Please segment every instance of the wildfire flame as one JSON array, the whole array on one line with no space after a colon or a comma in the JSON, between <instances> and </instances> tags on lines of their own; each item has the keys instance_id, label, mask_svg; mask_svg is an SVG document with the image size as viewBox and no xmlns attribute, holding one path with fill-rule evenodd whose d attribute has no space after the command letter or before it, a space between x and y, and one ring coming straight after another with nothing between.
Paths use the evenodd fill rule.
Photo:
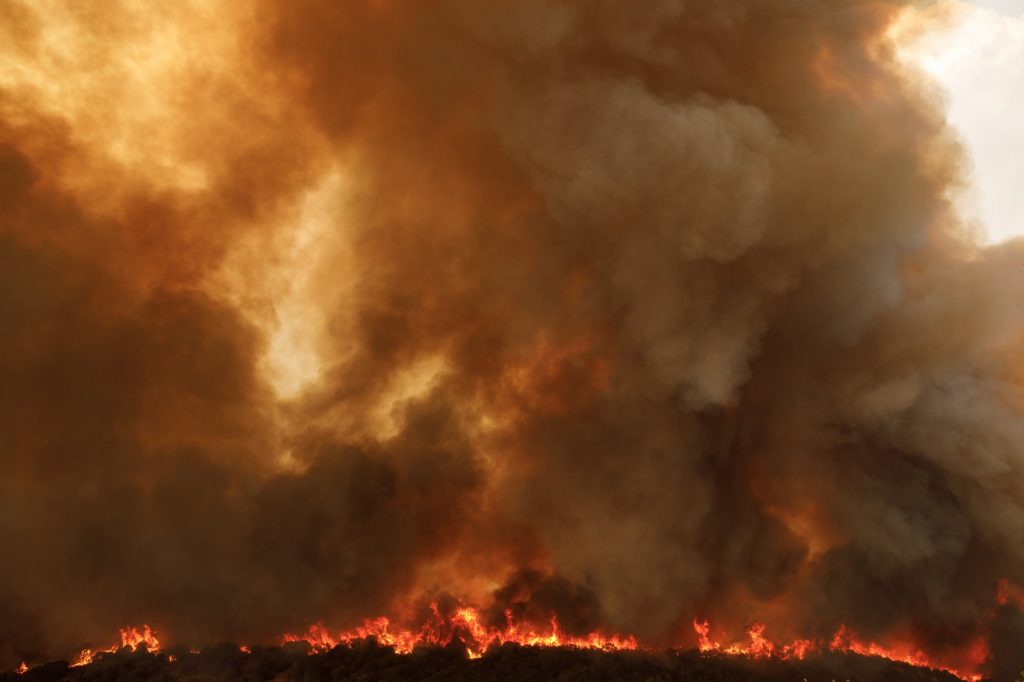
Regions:
<instances>
[{"instance_id":1,"label":"wildfire flame","mask_svg":"<svg viewBox=\"0 0 1024 682\"><path fill-rule=\"evenodd\" d=\"M583 636L570 635L560 626L556 614L551 615L546 627L540 628L516 622L511 611L506 611L504 627L489 626L476 608L465 606L458 607L446 618L436 604L431 604L431 614L419 629L395 628L387 617L368 619L360 626L333 634L322 624L313 624L305 634L285 634L282 639L283 643L304 642L310 646L310 655L326 652L338 646L348 646L370 638L400 654L407 654L422 646L448 646L457 639L464 644L469 659L480 658L490 647L507 643L536 647L558 647L607 651L644 650L634 636L609 635L595 631ZM725 637L713 637L710 621L694 619L691 625L697 636L697 648L702 654L746 657L758 659L802 660L812 655L827 652L859 654L944 671L968 682L977 682L983 678L979 671L988 657L987 643L982 639L969 643L958 667L941 658L930 655L911 642L895 641L885 644L862 639L846 626L841 626L830 639L797 639L783 644L767 637L765 623L754 623L746 627L746 641L732 641ZM120 630L120 644L100 649L83 649L69 666L78 667L91 664L99 653L112 653L124 648L135 651L144 646L148 653L158 653L161 645L153 630L146 624L141 628L127 627ZM15 671L21 675L30 668L23 661ZM249 654L250 647L242 646L240 650ZM169 661L174 662L178 659L171 655Z\"/></svg>"},{"instance_id":2,"label":"wildfire flame","mask_svg":"<svg viewBox=\"0 0 1024 682\"><path fill-rule=\"evenodd\" d=\"M363 625L333 636L321 624L313 625L305 635L287 634L284 638L285 642L305 641L311 645L311 653L326 651L340 644L349 644L372 636L383 645L393 647L397 653L409 653L417 646L447 646L458 636L465 644L470 658L479 658L489 647L506 643L515 643L526 646L563 647L612 651L617 650L635 650L640 647L634 637L607 636L596 631L582 637L569 635L560 628L556 615L551 615L548 627L543 632L515 622L511 612L507 611L505 628L490 627L483 623L477 610L470 607L459 607L448 620L440 614L436 604L431 604L432 616L419 630L400 629L396 631L390 630L390 620L385 617L367 620Z\"/></svg>"},{"instance_id":3,"label":"wildfire flame","mask_svg":"<svg viewBox=\"0 0 1024 682\"><path fill-rule=\"evenodd\" d=\"M970 665L970 670L957 668L925 653L920 647L908 642L896 642L885 644L862 640L843 625L827 643L808 639L797 639L789 643L780 645L765 637L765 624L755 623L747 628L748 643L725 643L712 639L710 623L694 619L693 627L698 637L698 648L701 652L748 656L754 658L776 658L784 660L802 660L809 655L826 651L881 657L893 661L944 671L964 680L975 682L983 677L977 671L988 657L988 648L984 639L970 643L966 656Z\"/></svg>"},{"instance_id":4,"label":"wildfire flame","mask_svg":"<svg viewBox=\"0 0 1024 682\"><path fill-rule=\"evenodd\" d=\"M713 652L734 655L742 655L767 658L772 657L801 660L805 658L808 653L814 651L814 644L811 640L799 639L781 646L766 638L764 634L766 627L763 623L756 623L747 628L748 644L732 643L725 645L710 638L710 624L706 621L699 621L695 619L693 623L693 627L698 636L698 649L703 653Z\"/></svg>"},{"instance_id":5,"label":"wildfire flame","mask_svg":"<svg viewBox=\"0 0 1024 682\"><path fill-rule=\"evenodd\" d=\"M159 652L160 644L153 630L147 625L143 625L141 631L134 627L127 627L120 630L120 644L101 649L91 649L87 648L80 651L69 667L78 667L87 665L93 661L99 653L114 653L123 647L135 651L144 644L148 652Z\"/></svg>"}]
</instances>

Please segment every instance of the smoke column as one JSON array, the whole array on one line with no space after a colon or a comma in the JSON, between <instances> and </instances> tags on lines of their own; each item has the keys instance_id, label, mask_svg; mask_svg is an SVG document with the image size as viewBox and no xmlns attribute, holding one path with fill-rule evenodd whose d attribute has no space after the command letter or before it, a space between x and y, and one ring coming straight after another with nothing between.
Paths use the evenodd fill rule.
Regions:
<instances>
[{"instance_id":1,"label":"smoke column","mask_svg":"<svg viewBox=\"0 0 1024 682\"><path fill-rule=\"evenodd\" d=\"M628 632L654 645L693 645L695 615L739 632L755 618L781 636L827 636L842 624L876 640L908 638L930 651L956 650L979 638L992 641L993 671L1020 665L1021 617L999 590L1024 584L1024 243L979 247L953 207L968 170L935 88L898 61L891 31L907 4L885 0L584 1L540 0L220 0L157 4L0 1L0 569L0 666L67 653L132 623L152 623L171 641L265 641L317 621L344 628L381 613L413 620L429 601L452 600L544 620L555 610L566 629Z\"/></svg>"}]
</instances>

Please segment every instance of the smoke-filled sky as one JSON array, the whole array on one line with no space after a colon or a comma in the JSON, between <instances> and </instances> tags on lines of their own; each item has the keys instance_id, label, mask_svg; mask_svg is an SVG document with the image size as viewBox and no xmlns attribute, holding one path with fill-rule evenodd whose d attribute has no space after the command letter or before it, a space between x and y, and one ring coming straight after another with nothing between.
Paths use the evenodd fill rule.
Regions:
<instances>
[{"instance_id":1,"label":"smoke-filled sky","mask_svg":"<svg viewBox=\"0 0 1024 682\"><path fill-rule=\"evenodd\" d=\"M103 642L122 625L149 622L169 641L266 641L318 621L341 629L380 614L411 621L431 599L456 600L543 621L554 611L569 630L630 632L653 644L692 644L694 616L739 631L756 618L780 637L827 635L843 624L875 640L903 639L939 653L992 637L995 651L1013 651L1024 630L994 613L999 585L1024 585L1024 242L984 245L958 205L973 176L961 135L948 124L943 94L896 42L952 15L891 0L656 0L437 0L195 0L175 3L0 0L0 570L0 666Z\"/></svg>"},{"instance_id":2,"label":"smoke-filled sky","mask_svg":"<svg viewBox=\"0 0 1024 682\"><path fill-rule=\"evenodd\" d=\"M970 158L970 187L961 198L961 209L968 219L977 221L978 229L990 241L1000 241L1024 234L1024 194L1020 190L1020 179L1024 173L1024 131L1013 113L1021 108L1020 93L1024 91L1024 0L978 0L973 3L965 1L932 5L950 14L944 21L931 23L931 30L903 45L907 59L925 70L945 91L947 117L960 135ZM934 11L923 5L924 12Z\"/></svg>"}]
</instances>

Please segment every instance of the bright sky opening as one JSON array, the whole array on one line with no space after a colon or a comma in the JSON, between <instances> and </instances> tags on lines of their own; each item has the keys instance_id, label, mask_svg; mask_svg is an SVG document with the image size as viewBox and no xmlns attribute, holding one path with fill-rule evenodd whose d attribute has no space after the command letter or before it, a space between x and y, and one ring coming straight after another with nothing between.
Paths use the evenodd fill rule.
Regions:
<instances>
[{"instance_id":1,"label":"bright sky opening","mask_svg":"<svg viewBox=\"0 0 1024 682\"><path fill-rule=\"evenodd\" d=\"M972 190L963 200L966 217L981 222L988 243L996 243L1024 235L1024 117L1020 113L1024 107L1024 0L955 0L954 20L941 29L928 35L909 49L908 56L934 77L948 94L947 116L960 135L973 161Z\"/></svg>"}]
</instances>

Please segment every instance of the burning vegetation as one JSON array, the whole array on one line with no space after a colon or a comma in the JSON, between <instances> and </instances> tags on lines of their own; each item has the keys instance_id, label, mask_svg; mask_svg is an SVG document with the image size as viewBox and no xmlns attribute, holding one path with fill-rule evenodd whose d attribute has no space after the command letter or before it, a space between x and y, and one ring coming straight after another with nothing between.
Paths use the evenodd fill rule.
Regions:
<instances>
[{"instance_id":1,"label":"burning vegetation","mask_svg":"<svg viewBox=\"0 0 1024 682\"><path fill-rule=\"evenodd\" d=\"M485 615L470 607L456 606L443 615L437 603L430 604L430 617L416 630L392 627L388 617L375 618L352 630L333 633L321 624L311 626L305 634L284 634L281 647L221 645L204 649L177 646L165 653L150 626L122 628L120 646L82 650L71 663L59 662L30 667L23 660L12 674L33 673L27 679L102 679L127 675L203 679L336 679L368 675L374 678L430 677L473 679L551 679L556 676L581 676L587 679L663 679L747 679L751 680L824 679L840 677L860 682L910 680L981 682L980 669L990 658L986 640L977 640L956 658L961 669L948 667L952 654L940 659L910 644L895 641L885 645L861 640L843 627L828 641L804 639L780 645L767 638L763 622L747 627L747 641L723 641L713 636L708 622L692 622L699 641L695 649L658 651L640 646L634 637L608 636L595 631L579 637L563 632L554 613L546 628L536 629L516 622L511 610L506 610L504 626L489 625ZM74 669L97 664L90 672L77 673ZM318 659L313 663L303 663L300 654ZM611 660L601 661L600 653L608 654ZM480 665L466 663L485 659Z\"/></svg>"},{"instance_id":2,"label":"burning vegetation","mask_svg":"<svg viewBox=\"0 0 1024 682\"><path fill-rule=\"evenodd\" d=\"M591 650L527 647L508 643L492 649L480 659L468 659L461 647L421 648L402 656L370 639L319 654L298 643L279 647L258 647L246 652L233 645L222 645L192 652L185 650L164 654L126 651L104 655L87 669L68 668L66 663L58 662L32 669L23 675L0 673L3 682L42 682L51 680L186 679L201 682L216 680L326 680L349 679L397 680L418 679L473 680L613 680L703 682L707 680L743 680L751 682L827 681L838 679L860 682L872 680L891 682L957 682L951 675L875 658L829 654L813 661L788 661L700 655L692 652L666 652L655 655L641 652L596 652Z\"/></svg>"},{"instance_id":3,"label":"burning vegetation","mask_svg":"<svg viewBox=\"0 0 1024 682\"><path fill-rule=\"evenodd\" d=\"M629 676L677 679L1013 679L1024 665L1024 242L980 246L955 207L969 167L931 83L898 59L897 38L917 3L888 0L721 0L702 2L607 0L226 0L91 4L14 0L0 3L0 540L0 669L38 679L181 675L303 678L424 672L446 676Z\"/></svg>"},{"instance_id":4,"label":"burning vegetation","mask_svg":"<svg viewBox=\"0 0 1024 682\"><path fill-rule=\"evenodd\" d=\"M553 620L549 634L525 633L510 625L504 632L483 629L470 609L458 608L450 621L432 623L419 632L389 632L386 618L368 622L365 628L331 637L322 627L311 628L307 637L286 636L283 647L219 645L196 650L178 646L164 653L148 626L142 635L132 627L122 632L122 646L82 654L74 663L60 661L29 668L24 662L12 673L0 674L2 682L63 680L147 679L229 680L446 679L483 679L692 680L739 679L768 682L799 679L822 680L840 678L863 682L872 680L938 682L969 679L941 670L931 670L880 654L840 651L834 641L828 651L814 651L811 642L799 650L775 650L763 637L763 625L750 628L751 647L709 643L706 625L694 624L701 634L701 650L644 652L632 641L605 639L596 634L578 639L561 637Z\"/></svg>"}]
</instances>

